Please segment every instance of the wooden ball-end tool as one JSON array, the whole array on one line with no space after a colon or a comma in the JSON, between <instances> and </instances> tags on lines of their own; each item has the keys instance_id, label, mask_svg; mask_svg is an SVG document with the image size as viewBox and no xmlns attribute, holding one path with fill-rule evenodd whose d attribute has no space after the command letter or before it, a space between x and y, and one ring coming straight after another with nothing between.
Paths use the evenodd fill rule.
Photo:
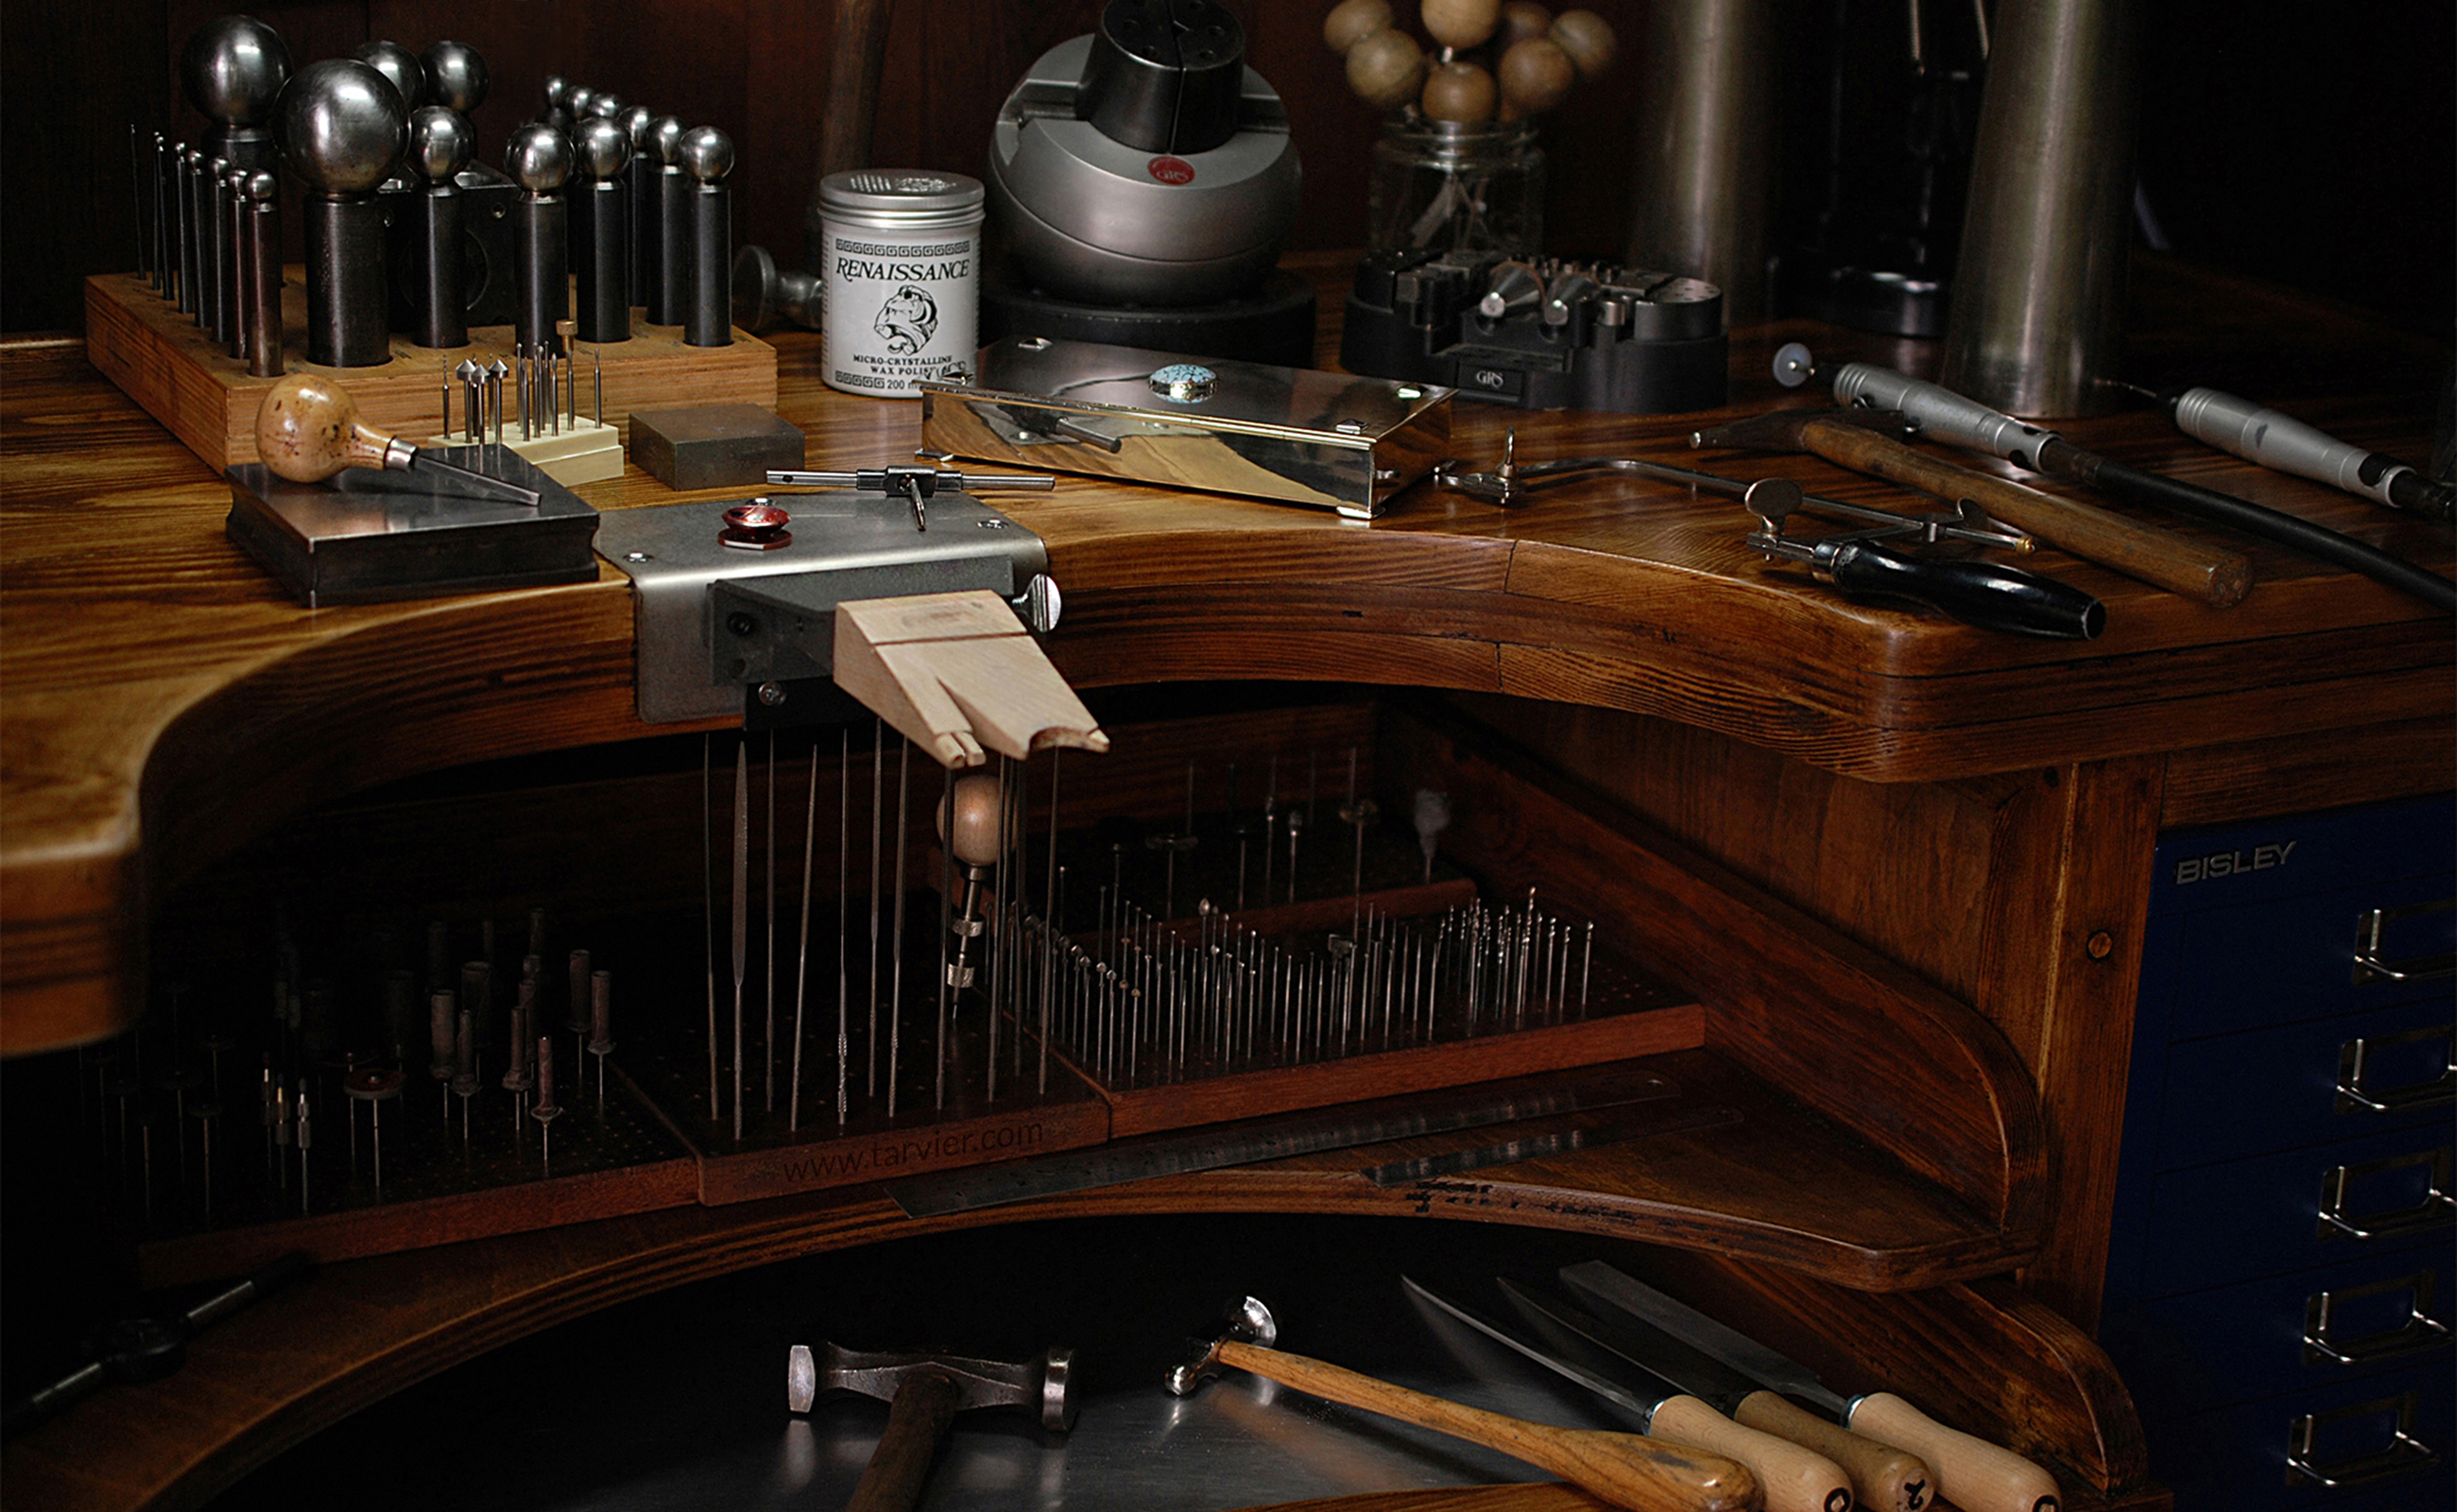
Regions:
<instances>
[{"instance_id":1,"label":"wooden ball-end tool","mask_svg":"<svg viewBox=\"0 0 2457 1512\"><path fill-rule=\"evenodd\" d=\"M256 438L258 456L274 474L295 483L321 482L349 467L409 471L449 484L450 491L535 507L541 499L538 490L451 464L365 424L349 393L331 381L307 374L295 374L279 380L267 390L257 418Z\"/></svg>"},{"instance_id":2,"label":"wooden ball-end tool","mask_svg":"<svg viewBox=\"0 0 2457 1512\"><path fill-rule=\"evenodd\" d=\"M1745 1512L1762 1505L1757 1481L1744 1466L1728 1459L1629 1434L1569 1429L1521 1420L1397 1386L1327 1362L1276 1350L1276 1322L1261 1301L1244 1298L1217 1337L1189 1343L1187 1357L1168 1372L1166 1383L1172 1394L1186 1397L1223 1367L1232 1367L1339 1403L1429 1428L1503 1452L1547 1471L1616 1505L1646 1512Z\"/></svg>"}]
</instances>

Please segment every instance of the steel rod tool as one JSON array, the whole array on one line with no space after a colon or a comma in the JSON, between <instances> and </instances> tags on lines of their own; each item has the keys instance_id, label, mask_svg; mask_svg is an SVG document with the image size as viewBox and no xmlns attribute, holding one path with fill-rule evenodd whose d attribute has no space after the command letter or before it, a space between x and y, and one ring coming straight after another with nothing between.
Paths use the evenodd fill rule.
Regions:
<instances>
[{"instance_id":1,"label":"steel rod tool","mask_svg":"<svg viewBox=\"0 0 2457 1512\"><path fill-rule=\"evenodd\" d=\"M1150 1177L1202 1170L1674 1097L1679 1089L1660 1075L1643 1071L1550 1087L1471 1087L1449 1093L1385 1099L1336 1109L919 1177L888 1184L887 1194L910 1217L931 1217L1116 1185Z\"/></svg>"},{"instance_id":2,"label":"steel rod tool","mask_svg":"<svg viewBox=\"0 0 2457 1512\"><path fill-rule=\"evenodd\" d=\"M1404 1276L1401 1283L1410 1295L1481 1335L1636 1416L1648 1439L1722 1455L1744 1466L1759 1483L1766 1512L1851 1512L1852 1491L1847 1475L1835 1462L1792 1441L1737 1423L1713 1404L1649 1371L1620 1370L1613 1378L1556 1350L1543 1348L1510 1329Z\"/></svg>"},{"instance_id":3,"label":"steel rod tool","mask_svg":"<svg viewBox=\"0 0 2457 1512\"><path fill-rule=\"evenodd\" d=\"M1938 1423L1898 1396L1881 1391L1846 1398L1832 1391L1808 1368L1600 1261L1563 1268L1559 1279L1577 1296L1600 1311L1651 1324L1772 1390L1812 1404L1855 1432L1913 1452L1937 1472L1936 1493L1968 1512L2058 1512L2061 1497L2054 1479L2041 1467L2005 1448Z\"/></svg>"},{"instance_id":4,"label":"steel rod tool","mask_svg":"<svg viewBox=\"0 0 2457 1512\"><path fill-rule=\"evenodd\" d=\"M1187 1358L1169 1369L1165 1384L1174 1396L1187 1396L1222 1367L1232 1367L1330 1400L1435 1430L1500 1451L1543 1469L1618 1506L1652 1512L1738 1512L1761 1505L1757 1481L1744 1465L1722 1456L1631 1434L1564 1428L1519 1419L1400 1387L1331 1363L1278 1350L1276 1321L1261 1301L1248 1296L1238 1303L1218 1337L1189 1341Z\"/></svg>"}]
</instances>

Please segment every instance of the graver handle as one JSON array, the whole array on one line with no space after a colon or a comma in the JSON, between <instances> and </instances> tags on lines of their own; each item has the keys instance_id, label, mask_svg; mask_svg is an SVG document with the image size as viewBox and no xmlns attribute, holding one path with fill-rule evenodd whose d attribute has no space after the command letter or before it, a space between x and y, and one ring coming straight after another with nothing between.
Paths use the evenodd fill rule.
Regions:
<instances>
[{"instance_id":1,"label":"graver handle","mask_svg":"<svg viewBox=\"0 0 2457 1512\"><path fill-rule=\"evenodd\" d=\"M1862 1436L1803 1409L1774 1392L1761 1390L1741 1400L1732 1415L1735 1419L1756 1429L1792 1440L1834 1461L1848 1475L1858 1502L1871 1512L1925 1512L1937 1490L1934 1473L1925 1461L1904 1449Z\"/></svg>"},{"instance_id":2,"label":"graver handle","mask_svg":"<svg viewBox=\"0 0 2457 1512\"><path fill-rule=\"evenodd\" d=\"M2060 1512L2060 1492L2049 1472L2007 1449L1939 1423L1891 1393L1874 1393L1852 1405L1848 1426L1868 1436L1912 1451L1937 1471L1939 1493L1969 1512Z\"/></svg>"}]
</instances>

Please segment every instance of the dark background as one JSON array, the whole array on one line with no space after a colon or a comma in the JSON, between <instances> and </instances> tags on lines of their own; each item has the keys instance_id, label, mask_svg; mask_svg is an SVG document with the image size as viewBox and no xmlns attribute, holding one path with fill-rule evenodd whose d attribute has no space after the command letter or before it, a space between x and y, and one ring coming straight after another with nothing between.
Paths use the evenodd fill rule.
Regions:
<instances>
[{"instance_id":1,"label":"dark background","mask_svg":"<svg viewBox=\"0 0 2457 1512\"><path fill-rule=\"evenodd\" d=\"M2398 0L2320 9L2281 0L2136 0L2145 25L2140 174L2154 209L2178 255L2290 283L2446 339L2457 310L2457 10L2443 0ZM295 0L254 8L285 35L295 67L383 37L417 49L446 35L477 46L491 67L493 90L476 117L483 156L496 160L511 129L536 111L542 81L553 72L733 134L739 146L737 238L795 252L830 56L833 7L813 0ZM134 266L127 130L133 121L195 140L207 124L185 106L175 76L180 44L199 21L232 8L203 0L22 0L0 10L0 114L10 150L0 176L0 329L79 329L82 276ZM1092 27L1100 0L906 0L897 7L877 128L877 162L980 173L990 123L1007 90L1041 51ZM1295 247L1362 245L1366 157L1376 115L1350 95L1318 32L1326 0L1231 0L1249 31L1249 59L1285 96L1307 172ZM1548 251L1618 256L1626 225L1639 0L1587 0L1621 31L1625 52L1614 78L1580 89L1544 128L1551 166ZM1778 0L1793 57L1830 18L1833 0ZM1784 102L1795 140L1819 105L1797 94ZM1414 25L1414 0L1396 0L1403 23Z\"/></svg>"}]
</instances>

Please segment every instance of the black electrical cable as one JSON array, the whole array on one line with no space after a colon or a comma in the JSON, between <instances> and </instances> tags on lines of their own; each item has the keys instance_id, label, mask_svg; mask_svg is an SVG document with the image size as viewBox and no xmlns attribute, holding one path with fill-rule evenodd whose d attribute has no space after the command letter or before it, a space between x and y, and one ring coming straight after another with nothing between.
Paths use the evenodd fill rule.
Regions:
<instances>
[{"instance_id":1,"label":"black electrical cable","mask_svg":"<svg viewBox=\"0 0 2457 1512\"><path fill-rule=\"evenodd\" d=\"M2194 485L2134 468L2052 437L2037 447L2037 471L2089 485L2122 499L2167 508L2267 539L2320 561L2365 575L2448 613L2457 614L2457 583L2367 544L2285 513Z\"/></svg>"}]
</instances>

